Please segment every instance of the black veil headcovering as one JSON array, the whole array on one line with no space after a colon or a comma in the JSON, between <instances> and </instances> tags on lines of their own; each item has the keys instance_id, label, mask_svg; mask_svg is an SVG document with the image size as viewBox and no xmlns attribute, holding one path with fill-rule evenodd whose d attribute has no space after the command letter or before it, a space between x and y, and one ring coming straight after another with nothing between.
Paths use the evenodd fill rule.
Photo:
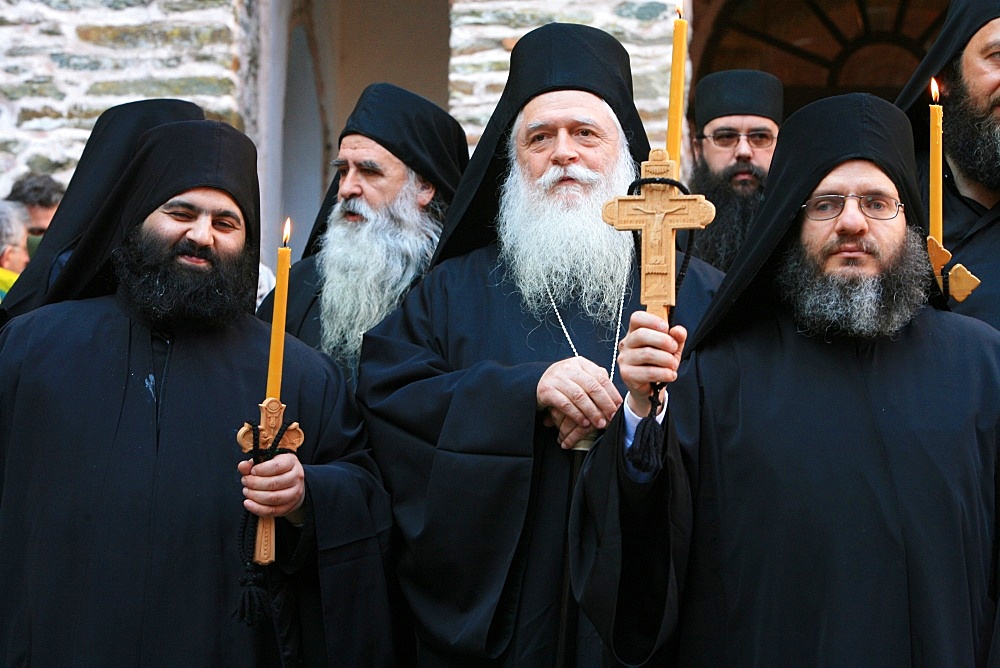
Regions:
<instances>
[{"instance_id":1,"label":"black veil headcovering","mask_svg":"<svg viewBox=\"0 0 1000 668\"><path fill-rule=\"evenodd\" d=\"M908 225L924 231L927 227L926 214L921 200L915 163L911 126L905 114L887 101L869 94L853 93L819 100L803 107L785 120L778 138L761 206L754 218L745 243L741 248L699 327L687 344L687 354L714 334L743 319L752 317L755 309L772 309L774 304L771 292L772 280L786 236L799 230L799 208L831 170L843 162L856 159L869 160L879 166L897 187Z\"/></svg>"},{"instance_id":2,"label":"black veil headcovering","mask_svg":"<svg viewBox=\"0 0 1000 668\"><path fill-rule=\"evenodd\" d=\"M962 52L969 41L984 25L1000 16L1000 3L996 0L951 0L939 35L895 101L896 106L908 113L918 136L918 145L927 146L929 133L921 130L928 127L928 106L932 101L930 91L930 79L939 75L952 60Z\"/></svg>"},{"instance_id":3,"label":"black veil headcovering","mask_svg":"<svg viewBox=\"0 0 1000 668\"><path fill-rule=\"evenodd\" d=\"M141 138L133 157L90 225L83 233L75 249L46 298L46 303L112 294L117 286L112 267L111 254L122 242L132 228L142 223L149 214L173 196L193 188L208 187L226 191L240 208L245 220L246 243L259 258L259 188L256 167L256 147L247 136L225 123L205 120L192 120L163 124L148 130Z\"/></svg>"},{"instance_id":4,"label":"black veil headcovering","mask_svg":"<svg viewBox=\"0 0 1000 668\"><path fill-rule=\"evenodd\" d=\"M194 103L173 99L151 99L122 104L105 110L97 119L60 204L31 262L18 279L0 306L0 325L10 318L37 308L45 303L53 268L61 256L75 247L94 221L118 180L134 156L141 136L149 129L170 122L204 119L204 111Z\"/></svg>"},{"instance_id":5,"label":"black veil headcovering","mask_svg":"<svg viewBox=\"0 0 1000 668\"><path fill-rule=\"evenodd\" d=\"M534 97L547 92L562 90L579 90L589 92L605 100L616 115L625 133L631 154L637 164L648 159L649 145L639 113L634 104L629 55L623 46L608 33L585 25L552 23L533 30L522 37L512 50L508 80L497 106L486 127L460 183L446 218L444 229L432 264L490 244L496 239L495 220L497 215L500 185L508 172L507 140L513 123L521 109Z\"/></svg>"},{"instance_id":6,"label":"black veil headcovering","mask_svg":"<svg viewBox=\"0 0 1000 668\"><path fill-rule=\"evenodd\" d=\"M365 88L359 98L340 135L339 140L350 134L360 134L378 143L423 178L435 186L437 193L450 205L462 174L469 160L468 144L463 128L450 114L426 98L389 83L374 83ZM303 255L308 256L318 251L318 243L326 229L330 212L337 201L339 179L335 177L328 190L315 221Z\"/></svg>"}]
</instances>

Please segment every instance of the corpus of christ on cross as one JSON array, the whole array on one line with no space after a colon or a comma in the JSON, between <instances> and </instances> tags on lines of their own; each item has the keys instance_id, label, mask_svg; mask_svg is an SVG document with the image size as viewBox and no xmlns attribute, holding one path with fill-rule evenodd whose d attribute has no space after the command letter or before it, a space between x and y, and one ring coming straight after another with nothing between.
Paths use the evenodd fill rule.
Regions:
<instances>
[{"instance_id":1,"label":"corpus of christ on cross","mask_svg":"<svg viewBox=\"0 0 1000 668\"><path fill-rule=\"evenodd\" d=\"M650 313L668 319L670 307L676 305L675 280L676 246L676 233L678 229L702 229L714 220L715 206L701 195L682 195L675 186L659 183L644 184L640 195L620 196L606 203L602 215L605 222L622 231L640 230L641 234L641 302ZM648 160L641 163L641 178L676 178L677 164L669 159L664 149L652 149Z\"/></svg>"}]
</instances>

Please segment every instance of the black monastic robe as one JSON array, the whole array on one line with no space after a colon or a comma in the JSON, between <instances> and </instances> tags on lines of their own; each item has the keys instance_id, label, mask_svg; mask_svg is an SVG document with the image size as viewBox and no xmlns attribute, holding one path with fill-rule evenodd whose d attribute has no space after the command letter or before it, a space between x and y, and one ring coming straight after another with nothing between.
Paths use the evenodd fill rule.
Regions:
<instances>
[{"instance_id":1,"label":"black monastic robe","mask_svg":"<svg viewBox=\"0 0 1000 668\"><path fill-rule=\"evenodd\" d=\"M477 665L476 660L502 665L553 665L559 652L560 624L564 600L567 519L579 454L562 450L556 443L556 429L544 426L536 404L537 383L550 364L574 355L553 313L542 322L526 312L521 299L492 245L439 264L409 294L401 307L365 336L359 380L359 394L376 457L393 498L395 518L404 543L397 569L404 596L416 615L420 662L424 664ZM640 309L637 272L632 279L619 334L561 306L561 314L580 355L608 369L618 340L623 336L631 313ZM679 294L674 322L692 327L706 307L722 274L694 259ZM603 648L591 625L570 606L577 664L598 665ZM615 372L615 383L624 397L624 390Z\"/></svg>"},{"instance_id":2,"label":"black monastic robe","mask_svg":"<svg viewBox=\"0 0 1000 668\"><path fill-rule=\"evenodd\" d=\"M237 551L243 499L237 463L247 457L236 444L236 432L246 420L258 424L267 371L269 327L248 315L217 331L182 334L157 344L150 329L124 313L114 296L49 305L10 322L0 335L0 604L0 662L4 665L144 665L277 666L297 655L312 664L327 660L332 665L384 665L392 661L382 548L390 527L389 502L369 453L356 405L331 361L287 336L281 399L287 406L285 417L300 423L306 440L297 452L305 468L309 519L301 530L278 518L278 561L268 569L268 581L280 610L275 619L250 628L235 617L244 568Z\"/></svg>"},{"instance_id":3,"label":"black monastic robe","mask_svg":"<svg viewBox=\"0 0 1000 668\"><path fill-rule=\"evenodd\" d=\"M813 665L944 666L997 665L997 482L1000 439L1000 335L980 322L926 307L896 338L865 341L805 337L784 311L759 318L739 332L694 352L681 379L670 386L671 464L655 483L633 484L622 466L619 418L586 460L574 524L578 582L588 608L615 628L619 657L638 663L652 654L650 665L804 666ZM619 510L644 504L648 517L623 524ZM622 593L641 593L630 600L609 594L619 581Z\"/></svg>"}]
</instances>

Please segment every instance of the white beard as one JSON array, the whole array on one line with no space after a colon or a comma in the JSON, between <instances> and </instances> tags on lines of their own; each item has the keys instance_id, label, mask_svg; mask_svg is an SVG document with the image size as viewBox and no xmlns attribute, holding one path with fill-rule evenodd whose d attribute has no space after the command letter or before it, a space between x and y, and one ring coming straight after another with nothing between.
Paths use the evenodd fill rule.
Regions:
<instances>
[{"instance_id":1,"label":"white beard","mask_svg":"<svg viewBox=\"0 0 1000 668\"><path fill-rule=\"evenodd\" d=\"M624 194L637 175L631 157L622 140L616 162L606 175L575 165L567 167L552 167L534 183L529 183L519 162L512 158L510 171L502 189L497 223L501 260L509 265L516 285L528 310L541 319L551 308L547 288L558 305L568 305L575 302L596 322L613 325L618 318L623 292L630 274L635 251L631 233L618 231L603 221L602 212L605 202ZM592 186L586 190L579 186L552 186L565 175Z\"/></svg>"},{"instance_id":2,"label":"white beard","mask_svg":"<svg viewBox=\"0 0 1000 668\"><path fill-rule=\"evenodd\" d=\"M340 200L331 212L317 259L321 280L320 304L321 312L321 349L333 357L353 374L357 367L363 333L377 324L401 302L415 278L421 275L428 267L441 232L441 222L416 205L417 181L413 178L402 189L394 202L376 211L359 199ZM360 213L365 219L357 224L344 219L345 212Z\"/></svg>"}]
</instances>

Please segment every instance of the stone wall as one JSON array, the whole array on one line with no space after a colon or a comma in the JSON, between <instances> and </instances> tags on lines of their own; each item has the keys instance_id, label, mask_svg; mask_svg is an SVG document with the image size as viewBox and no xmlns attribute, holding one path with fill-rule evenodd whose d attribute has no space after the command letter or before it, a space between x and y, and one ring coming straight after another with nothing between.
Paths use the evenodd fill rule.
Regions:
<instances>
[{"instance_id":1,"label":"stone wall","mask_svg":"<svg viewBox=\"0 0 1000 668\"><path fill-rule=\"evenodd\" d=\"M210 116L244 127L253 121L245 117L248 106L245 82L253 80L253 56L244 45L243 30L254 21L241 2L226 0L0 0L0 151L0 197L6 195L14 179L28 170L48 172L67 183L96 117L109 106L144 98L179 97L200 104Z\"/></svg>"},{"instance_id":2,"label":"stone wall","mask_svg":"<svg viewBox=\"0 0 1000 668\"><path fill-rule=\"evenodd\" d=\"M587 24L607 31L624 44L630 54L636 102L653 146L663 146L665 139L673 23L679 3L674 0L663 2L632 0L621 2L603 2L591 0L455 0L452 10L450 102L451 111L467 131L471 144L475 144L495 106L506 81L510 50L518 38L533 28L552 21Z\"/></svg>"}]
</instances>

